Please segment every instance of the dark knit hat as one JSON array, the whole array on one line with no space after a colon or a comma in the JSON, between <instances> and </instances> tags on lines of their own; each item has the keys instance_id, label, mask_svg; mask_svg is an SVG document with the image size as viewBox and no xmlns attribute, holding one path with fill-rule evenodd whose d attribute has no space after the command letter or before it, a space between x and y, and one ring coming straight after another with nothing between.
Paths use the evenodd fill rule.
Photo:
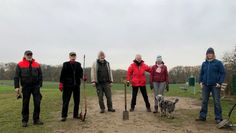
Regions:
<instances>
[{"instance_id":1,"label":"dark knit hat","mask_svg":"<svg viewBox=\"0 0 236 133\"><path fill-rule=\"evenodd\" d=\"M25 51L24 55L33 54L32 51L28 50L26 51Z\"/></svg>"},{"instance_id":2,"label":"dark knit hat","mask_svg":"<svg viewBox=\"0 0 236 133\"><path fill-rule=\"evenodd\" d=\"M214 49L210 47L210 49L209 47L206 53L207 54L215 54Z\"/></svg>"},{"instance_id":3,"label":"dark knit hat","mask_svg":"<svg viewBox=\"0 0 236 133\"><path fill-rule=\"evenodd\" d=\"M76 53L74 52L70 52L69 55L72 56L76 56Z\"/></svg>"}]
</instances>

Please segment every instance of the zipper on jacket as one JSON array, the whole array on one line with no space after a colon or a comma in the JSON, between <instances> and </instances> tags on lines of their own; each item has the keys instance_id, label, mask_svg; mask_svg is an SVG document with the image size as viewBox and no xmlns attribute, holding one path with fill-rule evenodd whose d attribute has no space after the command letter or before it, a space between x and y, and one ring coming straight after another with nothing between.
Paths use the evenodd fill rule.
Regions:
<instances>
[{"instance_id":1,"label":"zipper on jacket","mask_svg":"<svg viewBox=\"0 0 236 133\"><path fill-rule=\"evenodd\" d=\"M32 75L32 61L29 61L29 68L30 78L30 82L34 81L33 80Z\"/></svg>"},{"instance_id":2,"label":"zipper on jacket","mask_svg":"<svg viewBox=\"0 0 236 133\"><path fill-rule=\"evenodd\" d=\"M74 86L76 86L76 78L75 80L76 76L75 77L76 74L76 69L75 71L76 67L76 64L74 64L74 68L71 63L71 69L72 67L74 81L72 82L74 82Z\"/></svg>"},{"instance_id":3,"label":"zipper on jacket","mask_svg":"<svg viewBox=\"0 0 236 133\"><path fill-rule=\"evenodd\" d=\"M209 74L210 66L211 62L208 62L207 75L207 85L209 85Z\"/></svg>"}]
</instances>

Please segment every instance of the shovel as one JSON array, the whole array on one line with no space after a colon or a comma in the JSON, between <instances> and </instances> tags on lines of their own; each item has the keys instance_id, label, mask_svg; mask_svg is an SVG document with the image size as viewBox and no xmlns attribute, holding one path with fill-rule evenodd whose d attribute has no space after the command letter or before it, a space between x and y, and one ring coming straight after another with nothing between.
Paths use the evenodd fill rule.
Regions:
<instances>
[{"instance_id":1,"label":"shovel","mask_svg":"<svg viewBox=\"0 0 236 133\"><path fill-rule=\"evenodd\" d=\"M228 115L228 119L226 119L222 121L218 124L217 125L218 130L219 129L227 127L236 127L236 124L232 124L232 122L230 120L231 115L236 106L236 102L235 104L230 111Z\"/></svg>"},{"instance_id":2,"label":"shovel","mask_svg":"<svg viewBox=\"0 0 236 133\"><path fill-rule=\"evenodd\" d=\"M83 80L83 91L84 105L84 114L83 111L83 104L81 107L80 119L84 122L85 122L87 114L87 104L86 89L86 82L87 81ZM86 75L85 72L85 55L84 55L83 70L83 77L84 79Z\"/></svg>"},{"instance_id":3,"label":"shovel","mask_svg":"<svg viewBox=\"0 0 236 133\"><path fill-rule=\"evenodd\" d=\"M127 110L127 85L128 84L124 83L124 87L125 91L124 89L125 93L124 92L125 100L125 111L123 111L123 120L129 120L129 112Z\"/></svg>"}]
</instances>

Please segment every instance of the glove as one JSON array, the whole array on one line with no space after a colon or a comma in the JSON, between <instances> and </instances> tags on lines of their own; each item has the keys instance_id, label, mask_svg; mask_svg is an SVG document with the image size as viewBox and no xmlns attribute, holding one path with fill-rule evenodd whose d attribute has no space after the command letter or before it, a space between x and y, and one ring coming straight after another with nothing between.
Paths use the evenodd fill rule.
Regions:
<instances>
[{"instance_id":1,"label":"glove","mask_svg":"<svg viewBox=\"0 0 236 133\"><path fill-rule=\"evenodd\" d=\"M87 79L87 75L84 75L83 77L83 81L85 81L86 83Z\"/></svg>"},{"instance_id":2,"label":"glove","mask_svg":"<svg viewBox=\"0 0 236 133\"><path fill-rule=\"evenodd\" d=\"M130 85L130 82L128 80L126 83L127 87L131 86Z\"/></svg>"},{"instance_id":3,"label":"glove","mask_svg":"<svg viewBox=\"0 0 236 133\"><path fill-rule=\"evenodd\" d=\"M152 83L150 84L150 88L152 91L154 87Z\"/></svg>"},{"instance_id":4,"label":"glove","mask_svg":"<svg viewBox=\"0 0 236 133\"><path fill-rule=\"evenodd\" d=\"M62 93L63 89L63 83L60 83L59 85L59 89Z\"/></svg>"},{"instance_id":5,"label":"glove","mask_svg":"<svg viewBox=\"0 0 236 133\"><path fill-rule=\"evenodd\" d=\"M169 83L167 83L166 87L166 91L169 92Z\"/></svg>"},{"instance_id":6,"label":"glove","mask_svg":"<svg viewBox=\"0 0 236 133\"><path fill-rule=\"evenodd\" d=\"M216 88L221 88L221 86L218 82L216 85Z\"/></svg>"}]
</instances>

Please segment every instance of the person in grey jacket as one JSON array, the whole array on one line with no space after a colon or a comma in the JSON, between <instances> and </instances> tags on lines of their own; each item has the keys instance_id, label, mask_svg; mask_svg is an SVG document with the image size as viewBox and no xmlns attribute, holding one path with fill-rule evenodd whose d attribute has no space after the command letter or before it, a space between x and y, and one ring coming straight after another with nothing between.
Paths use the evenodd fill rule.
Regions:
<instances>
[{"instance_id":1,"label":"person in grey jacket","mask_svg":"<svg viewBox=\"0 0 236 133\"><path fill-rule=\"evenodd\" d=\"M97 93L99 101L99 105L101 110L100 113L105 113L105 108L104 101L103 97L105 93L105 95L107 100L108 112L115 112L115 109L113 109L112 99L112 95L111 88L113 80L112 70L111 70L109 62L105 60L105 54L102 50L98 55L98 59L96 61L92 66L91 71L91 80L94 87L96 87L97 91Z\"/></svg>"}]
</instances>

